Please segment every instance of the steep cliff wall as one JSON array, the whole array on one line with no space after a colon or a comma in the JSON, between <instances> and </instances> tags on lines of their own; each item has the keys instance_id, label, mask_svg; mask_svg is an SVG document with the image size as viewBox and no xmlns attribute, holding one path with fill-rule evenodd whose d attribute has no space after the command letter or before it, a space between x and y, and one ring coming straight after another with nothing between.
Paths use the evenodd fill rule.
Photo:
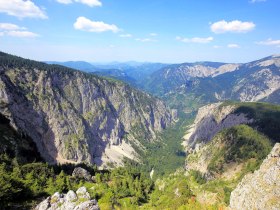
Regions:
<instances>
[{"instance_id":1,"label":"steep cliff wall","mask_svg":"<svg viewBox=\"0 0 280 210\"><path fill-rule=\"evenodd\" d=\"M158 133L172 122L172 117L170 112L161 101L134 89L124 83L116 81L110 81L95 76L54 65L49 65L19 58L5 54L0 55L0 112L10 120L13 127L30 136L35 142L42 156L50 163L79 162L94 162L100 165L109 162L120 164L123 157L138 159L134 147L142 148L141 141L153 141Z\"/></svg>"},{"instance_id":2,"label":"steep cliff wall","mask_svg":"<svg viewBox=\"0 0 280 210\"><path fill-rule=\"evenodd\" d=\"M247 124L253 122L253 120L248 118L242 113L234 113L234 111L237 107L233 105L222 106L222 103L213 103L215 104L210 104L200 108L193 124L189 128L186 135L184 136L185 142L183 143L187 150L194 149L196 145L198 147L200 143L205 143L211 140L217 133L223 129L231 127L236 125L243 124Z\"/></svg>"},{"instance_id":3,"label":"steep cliff wall","mask_svg":"<svg viewBox=\"0 0 280 210\"><path fill-rule=\"evenodd\" d=\"M280 149L280 145L278 142L274 147L271 152L268 156L263 162L259 170L256 170L253 174L249 174L244 177L235 190L231 193L230 202L230 207L233 209L280 209Z\"/></svg>"}]
</instances>

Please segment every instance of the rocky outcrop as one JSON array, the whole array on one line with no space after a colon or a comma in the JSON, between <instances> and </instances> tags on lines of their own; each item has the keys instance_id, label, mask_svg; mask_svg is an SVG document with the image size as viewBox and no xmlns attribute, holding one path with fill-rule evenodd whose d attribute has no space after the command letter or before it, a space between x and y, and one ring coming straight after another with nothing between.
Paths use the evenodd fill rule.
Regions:
<instances>
[{"instance_id":1,"label":"rocky outcrop","mask_svg":"<svg viewBox=\"0 0 280 210\"><path fill-rule=\"evenodd\" d=\"M10 124L17 130L30 136L36 144L43 158L50 163L77 163L82 162L95 163L100 166L110 162L116 165L122 164L123 157L137 160L137 154L134 149L135 147L142 148L141 140L152 141L156 138L156 133L161 131L173 122L171 113L162 102L119 81L111 81L92 75L55 65L49 65L12 56L2 53L0 57L0 113L10 120Z\"/></svg>"},{"instance_id":2,"label":"rocky outcrop","mask_svg":"<svg viewBox=\"0 0 280 210\"><path fill-rule=\"evenodd\" d=\"M226 128L241 124L247 124L253 122L253 120L247 118L245 114L241 113L239 114L235 114L234 111L237 107L233 105L222 105L222 103L214 103L200 108L194 122L194 124L189 127L188 132L184 137L185 140L183 144L186 148L186 149L190 151L196 148L199 149L200 144L203 144L209 141L220 131Z\"/></svg>"},{"instance_id":3,"label":"rocky outcrop","mask_svg":"<svg viewBox=\"0 0 280 210\"><path fill-rule=\"evenodd\" d=\"M230 202L230 207L235 210L241 210L260 209L258 210L267 209L274 209L272 210L280 209L280 149L280 145L278 142L274 147L271 152L266 159L265 159L260 167L260 169L251 174L246 175L238 185L236 189L231 193Z\"/></svg>"},{"instance_id":4,"label":"rocky outcrop","mask_svg":"<svg viewBox=\"0 0 280 210\"><path fill-rule=\"evenodd\" d=\"M61 194L57 192L53 195L52 196L47 198L35 207L35 210L99 210L99 207L96 200L91 200L90 196L85 187L81 187L75 192L71 190L66 194Z\"/></svg>"},{"instance_id":5,"label":"rocky outcrop","mask_svg":"<svg viewBox=\"0 0 280 210\"><path fill-rule=\"evenodd\" d=\"M85 169L80 167L77 167L73 170L72 175L73 177L81 179L85 179L87 181L92 181L92 177L90 173Z\"/></svg>"}]
</instances>

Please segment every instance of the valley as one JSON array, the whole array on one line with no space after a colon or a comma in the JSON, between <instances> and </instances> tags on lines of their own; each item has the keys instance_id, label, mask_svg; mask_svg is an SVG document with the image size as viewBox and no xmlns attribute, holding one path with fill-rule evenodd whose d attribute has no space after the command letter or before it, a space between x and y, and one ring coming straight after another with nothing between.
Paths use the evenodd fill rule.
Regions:
<instances>
[{"instance_id":1,"label":"valley","mask_svg":"<svg viewBox=\"0 0 280 210\"><path fill-rule=\"evenodd\" d=\"M115 0L0 0L0 202L0 210L280 210L280 52L280 0L190 1L144 0L139 1Z\"/></svg>"},{"instance_id":2,"label":"valley","mask_svg":"<svg viewBox=\"0 0 280 210\"><path fill-rule=\"evenodd\" d=\"M0 129L1 133L0 180L0 209L31 209L43 201L36 209L45 209L44 205L64 206L71 205L92 205L92 208L110 209L211 209L242 208L237 200L244 184L250 190L254 179L263 180L262 184L270 189L267 195L265 208L278 208L279 159L280 117L279 93L280 56L271 56L245 64L233 64L206 62L177 64L139 64L135 67L113 63L106 69L99 68L97 73L89 69L89 65L84 62L75 63L85 69L71 69L64 63L47 64L18 57L0 52ZM263 208L263 203L245 201L242 205L248 208ZM86 169L88 174L80 177L72 174L79 167ZM55 192L64 193L63 203L57 200ZM259 193L251 194L250 200L259 199ZM265 176L265 167L272 171ZM78 192L85 189L83 198ZM142 67L146 73L141 77ZM258 186L258 191L262 191L262 186ZM70 67L76 67L73 61ZM272 178L262 178L267 175ZM269 184L270 179L275 180Z\"/></svg>"}]
</instances>

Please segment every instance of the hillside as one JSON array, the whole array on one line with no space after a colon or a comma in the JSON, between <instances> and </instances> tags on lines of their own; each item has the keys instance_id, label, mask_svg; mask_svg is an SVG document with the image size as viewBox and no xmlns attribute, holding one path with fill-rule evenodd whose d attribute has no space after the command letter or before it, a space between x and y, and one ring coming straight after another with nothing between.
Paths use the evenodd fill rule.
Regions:
<instances>
[{"instance_id":1,"label":"hillside","mask_svg":"<svg viewBox=\"0 0 280 210\"><path fill-rule=\"evenodd\" d=\"M204 62L196 63L188 63L172 65L161 69L153 73L147 81L145 86L145 90L163 98L166 102L171 104L172 107L182 109L186 114L190 110L194 110L203 105L210 103L227 100L250 101L263 101L276 103L280 103L278 95L279 95L280 83L280 56L270 56L259 60L242 64L231 64Z\"/></svg>"},{"instance_id":2,"label":"hillside","mask_svg":"<svg viewBox=\"0 0 280 210\"><path fill-rule=\"evenodd\" d=\"M107 80L96 76L55 65L49 65L1 53L0 58L1 78L0 83L1 107L0 111L10 122L14 128L27 135L35 142L39 151L44 159L51 163L75 163L83 161L100 165L111 164L121 164L123 157L137 159L136 149L143 149L143 141L150 142L155 140L157 134L172 123L172 117L170 112L161 101L147 94L136 90L121 82Z\"/></svg>"},{"instance_id":3,"label":"hillside","mask_svg":"<svg viewBox=\"0 0 280 210\"><path fill-rule=\"evenodd\" d=\"M229 197L230 193L237 185L245 175L258 169L262 162L270 152L274 144L279 141L280 134L279 127L280 106L264 103L238 102L225 102L205 106L200 108L193 125L189 127L188 131L185 137L184 145L188 154L186 160L185 168L188 175L196 177L201 186L197 196L200 196L203 189L209 192L209 187L212 193L219 193L223 198L226 205L229 205Z\"/></svg>"}]
</instances>

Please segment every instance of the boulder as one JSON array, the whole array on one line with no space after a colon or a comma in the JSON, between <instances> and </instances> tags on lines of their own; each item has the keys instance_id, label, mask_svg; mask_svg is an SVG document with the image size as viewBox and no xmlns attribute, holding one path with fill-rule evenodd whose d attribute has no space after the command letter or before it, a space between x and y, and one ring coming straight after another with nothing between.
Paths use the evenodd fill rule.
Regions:
<instances>
[{"instance_id":1,"label":"boulder","mask_svg":"<svg viewBox=\"0 0 280 210\"><path fill-rule=\"evenodd\" d=\"M91 176L91 174L85 169L80 167L76 167L73 172L72 175L72 176L77 178L84 179L87 181L92 181Z\"/></svg>"},{"instance_id":2,"label":"boulder","mask_svg":"<svg viewBox=\"0 0 280 210\"><path fill-rule=\"evenodd\" d=\"M90 196L85 187L81 187L75 192L71 190L66 194L61 194L57 192L53 195L52 196L47 198L35 207L35 210L99 210L99 207L96 200L95 199L91 200Z\"/></svg>"}]
</instances>

